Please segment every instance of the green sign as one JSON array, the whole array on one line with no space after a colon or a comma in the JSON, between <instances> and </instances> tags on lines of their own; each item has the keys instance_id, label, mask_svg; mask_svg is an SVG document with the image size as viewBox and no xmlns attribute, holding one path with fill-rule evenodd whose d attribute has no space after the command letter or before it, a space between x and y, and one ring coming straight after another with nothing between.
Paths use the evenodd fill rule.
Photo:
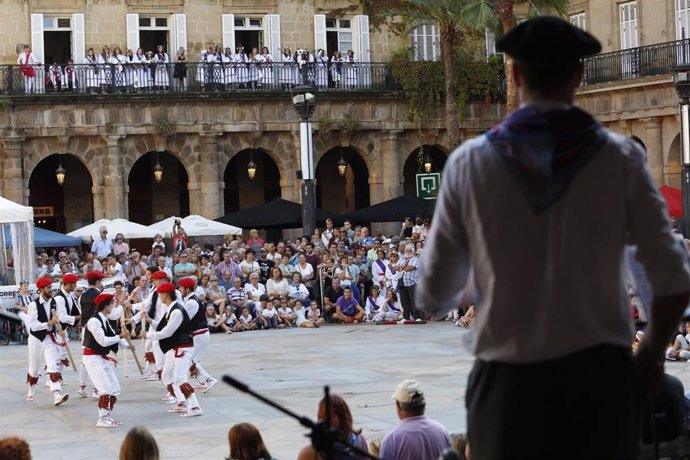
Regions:
<instances>
[{"instance_id":1,"label":"green sign","mask_svg":"<svg viewBox=\"0 0 690 460\"><path fill-rule=\"evenodd\" d=\"M441 178L440 173L431 173L429 174L416 174L416 187L417 197L428 200L435 200L439 194Z\"/></svg>"}]
</instances>

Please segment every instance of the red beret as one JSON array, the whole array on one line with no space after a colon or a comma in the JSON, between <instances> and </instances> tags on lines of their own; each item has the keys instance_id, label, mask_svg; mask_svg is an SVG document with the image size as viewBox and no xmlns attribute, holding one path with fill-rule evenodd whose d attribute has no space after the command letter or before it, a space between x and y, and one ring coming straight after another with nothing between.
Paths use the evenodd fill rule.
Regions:
<instances>
[{"instance_id":1,"label":"red beret","mask_svg":"<svg viewBox=\"0 0 690 460\"><path fill-rule=\"evenodd\" d=\"M86 274L86 277L88 280L101 279L105 278L105 275L102 273L98 271L91 271Z\"/></svg>"},{"instance_id":2,"label":"red beret","mask_svg":"<svg viewBox=\"0 0 690 460\"><path fill-rule=\"evenodd\" d=\"M104 302L108 302L114 298L114 294L105 293L101 293L96 297L94 302L97 306L101 306Z\"/></svg>"},{"instance_id":3,"label":"red beret","mask_svg":"<svg viewBox=\"0 0 690 460\"><path fill-rule=\"evenodd\" d=\"M67 274L63 276L62 281L63 284L73 283L77 283L79 280L78 276L77 276L73 274Z\"/></svg>"},{"instance_id":4,"label":"red beret","mask_svg":"<svg viewBox=\"0 0 690 460\"><path fill-rule=\"evenodd\" d=\"M184 288L194 289L196 286L196 282L193 278L189 277L188 277L181 279L179 282L180 287L186 287Z\"/></svg>"},{"instance_id":5,"label":"red beret","mask_svg":"<svg viewBox=\"0 0 690 460\"><path fill-rule=\"evenodd\" d=\"M150 277L150 279L168 279L168 277L167 273L161 270L154 272Z\"/></svg>"},{"instance_id":6,"label":"red beret","mask_svg":"<svg viewBox=\"0 0 690 460\"><path fill-rule=\"evenodd\" d=\"M37 280L36 285L38 289L42 289L43 287L52 285L53 283L53 281L51 279L47 278L44 277Z\"/></svg>"},{"instance_id":7,"label":"red beret","mask_svg":"<svg viewBox=\"0 0 690 460\"><path fill-rule=\"evenodd\" d=\"M175 285L172 283L166 282L168 283L164 283L156 289L156 292L160 294L161 293L172 293L176 291Z\"/></svg>"}]
</instances>

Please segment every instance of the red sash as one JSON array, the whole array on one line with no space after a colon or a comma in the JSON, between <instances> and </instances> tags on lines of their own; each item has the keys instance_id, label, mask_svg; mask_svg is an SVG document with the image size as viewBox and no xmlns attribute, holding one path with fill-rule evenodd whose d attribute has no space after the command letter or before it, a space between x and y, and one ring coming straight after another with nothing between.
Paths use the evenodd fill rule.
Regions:
<instances>
[{"instance_id":1,"label":"red sash","mask_svg":"<svg viewBox=\"0 0 690 460\"><path fill-rule=\"evenodd\" d=\"M20 69L24 76L31 78L35 77L35 71L32 65L22 65ZM30 53L28 52L26 53L25 54L25 62L28 64L29 62Z\"/></svg>"}]
</instances>

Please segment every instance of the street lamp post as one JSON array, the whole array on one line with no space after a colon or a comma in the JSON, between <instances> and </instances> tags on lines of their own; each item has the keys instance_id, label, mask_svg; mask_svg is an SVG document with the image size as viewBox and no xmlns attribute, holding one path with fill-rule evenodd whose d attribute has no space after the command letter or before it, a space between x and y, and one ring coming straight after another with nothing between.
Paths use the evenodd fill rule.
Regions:
<instances>
[{"instance_id":1,"label":"street lamp post","mask_svg":"<svg viewBox=\"0 0 690 460\"><path fill-rule=\"evenodd\" d=\"M302 177L303 181L302 190L302 214L303 230L306 235L312 235L314 231L316 223L315 215L316 211L315 181L313 159L313 145L311 119L316 106L316 100L311 86L301 85L294 88L292 92L293 95L292 100L294 108L300 118L300 153Z\"/></svg>"},{"instance_id":2,"label":"street lamp post","mask_svg":"<svg viewBox=\"0 0 690 460\"><path fill-rule=\"evenodd\" d=\"M680 101L680 131L681 161L682 167L681 174L682 208L681 226L683 233L687 238L690 233L690 218L689 214L690 206L690 64L681 64L675 68L674 79L674 85Z\"/></svg>"}]
</instances>

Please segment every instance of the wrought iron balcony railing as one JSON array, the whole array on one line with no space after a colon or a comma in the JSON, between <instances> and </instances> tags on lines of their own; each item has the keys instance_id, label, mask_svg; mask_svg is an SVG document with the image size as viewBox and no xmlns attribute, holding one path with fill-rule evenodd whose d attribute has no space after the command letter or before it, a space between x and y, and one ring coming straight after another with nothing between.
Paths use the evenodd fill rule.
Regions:
<instances>
[{"instance_id":1,"label":"wrought iron balcony railing","mask_svg":"<svg viewBox=\"0 0 690 460\"><path fill-rule=\"evenodd\" d=\"M600 54L583 59L584 67L583 85L617 81L655 75L672 73L674 67L680 64L690 62L690 39L676 41L634 48L613 52Z\"/></svg>"},{"instance_id":2,"label":"wrought iron balcony railing","mask_svg":"<svg viewBox=\"0 0 690 460\"><path fill-rule=\"evenodd\" d=\"M307 84L313 86L317 92L378 91L392 91L399 90L393 79L389 65L384 63L337 63L325 65L310 63L301 66L290 63L257 64L253 63L187 63L173 64L151 63L132 63L128 64L78 64L66 66L56 66L36 65L30 66L8 65L0 66L0 94L10 95L33 94L45 95L71 93L85 94L154 93L249 92L285 92L297 85Z\"/></svg>"}]
</instances>

